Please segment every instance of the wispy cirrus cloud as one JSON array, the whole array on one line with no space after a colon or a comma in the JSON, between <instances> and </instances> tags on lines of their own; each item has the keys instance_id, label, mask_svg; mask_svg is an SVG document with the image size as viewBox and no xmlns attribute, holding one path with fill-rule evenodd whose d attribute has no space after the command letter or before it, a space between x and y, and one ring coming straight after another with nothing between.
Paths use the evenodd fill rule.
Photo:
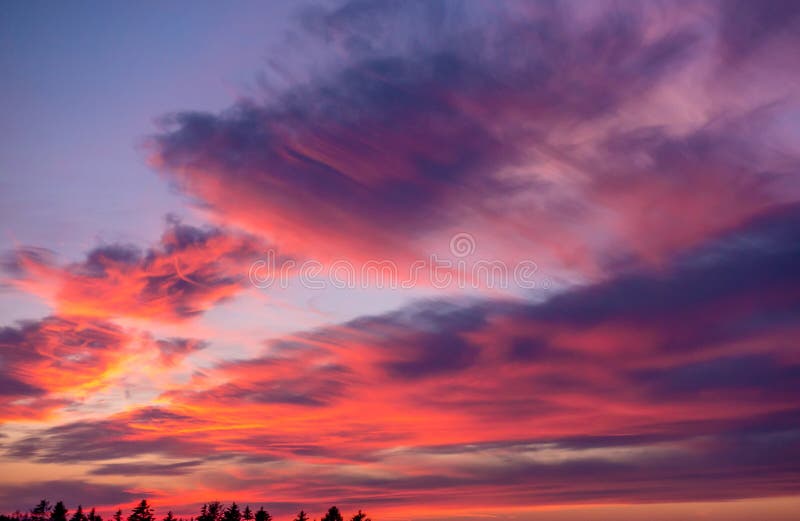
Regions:
<instances>
[{"instance_id":1,"label":"wispy cirrus cloud","mask_svg":"<svg viewBox=\"0 0 800 521\"><path fill-rule=\"evenodd\" d=\"M51 315L38 320L22 321L15 325L0 328L0 402L4 406L0 418L3 422L53 420L57 412L89 400L94 396L116 390L120 393L125 392L126 380L138 377L150 382L155 377L163 379L161 385L167 385L171 373L185 357L205 347L205 343L196 339L176 338L159 339L135 329L122 327L110 321L82 316Z\"/></svg>"},{"instance_id":2,"label":"wispy cirrus cloud","mask_svg":"<svg viewBox=\"0 0 800 521\"><path fill-rule=\"evenodd\" d=\"M127 348L133 338L120 327L105 321L75 317L50 316L38 321L29 321L0 329L0 361L3 373L2 382L3 419L31 419L47 415L52 409L70 403L61 393L65 392L82 395L103 387L114 372L119 371L132 352Z\"/></svg>"},{"instance_id":3,"label":"wispy cirrus cloud","mask_svg":"<svg viewBox=\"0 0 800 521\"><path fill-rule=\"evenodd\" d=\"M431 301L271 341L261 357L223 362L161 396L161 408L142 409L112 417L102 424L103 436L86 437L87 425L65 425L7 444L9 455L43 461L68 458L99 465L98 472L113 472L113 458L167 457L177 460L176 472L203 477L222 489L257 498L278 474L290 484L267 489L278 503L292 504L299 495L341 499L357 504L372 501L401 510L420 500L442 508L493 503L509 508L523 505L715 500L795 494L796 488L800 367L791 339L796 335L800 283L796 269L800 210L794 205L773 209L677 258L670 267L648 268L564 292L544 302L479 300L471 304ZM250 468L247 478L232 469ZM220 474L207 474L212 461Z\"/></svg>"},{"instance_id":4,"label":"wispy cirrus cloud","mask_svg":"<svg viewBox=\"0 0 800 521\"><path fill-rule=\"evenodd\" d=\"M709 14L707 5L664 16L655 5L619 6L579 16L578 6L568 3L507 6L483 12L480 25L468 6L397 7L355 3L330 11L310 11L303 20L313 33L344 52L343 65L263 101L245 101L218 115L185 111L171 116L166 129L152 140L154 162L167 178L221 219L267 236L294 252L328 258L335 256L406 258L456 226L486 233L495 252L534 252L543 259L589 271L622 261L658 261L745 220L773 203L797 199L800 194L790 175L799 163L763 141L752 123L760 120L761 134L772 132L776 112L763 108L783 99L770 91L733 104L725 94L704 110L688 105L676 113L674 96L695 97L730 88L714 81L714 68L726 66L714 57L719 45L736 48L726 24L735 23L726 12ZM405 29L409 17L430 28L437 36L408 40L385 36L389 26ZM698 77L705 82L700 89L675 78Z\"/></svg>"},{"instance_id":5,"label":"wispy cirrus cloud","mask_svg":"<svg viewBox=\"0 0 800 521\"><path fill-rule=\"evenodd\" d=\"M799 495L800 360L795 352L800 308L800 201L796 56L800 10L790 2L648 3L560 2L486 4L360 1L303 10L292 43L314 49L296 61L290 53L273 61L263 98L243 99L219 114L189 111L168 115L148 146L153 166L215 224L201 229L170 219L162 237L147 249L116 243L96 247L75 263L58 263L47 248L20 248L6 267L13 283L53 304L53 316L0 329L0 416L13 425L2 438L4 460L48 469L60 463L87 477L72 489L55 480L44 486L82 494L98 475L130 486L97 490L116 500L142 489L187 514L206 500L270 501L282 515L302 506L374 506L398 518L418 517L423 504L437 517L461 518L483 508L509 517L531 506L713 501ZM456 231L478 238L478 252L503 260L531 259L565 277L555 292L512 299L485 292L475 299L438 299L275 338L268 327L222 313L216 319L245 327L229 336L198 327L191 320L246 289L248 267L273 245L300 258L410 261L447 246ZM108 399L112 404L80 419L71 415L83 397ZM163 328L155 334L121 327L141 320ZM255 338L269 338L254 357Z\"/></svg>"},{"instance_id":6,"label":"wispy cirrus cloud","mask_svg":"<svg viewBox=\"0 0 800 521\"><path fill-rule=\"evenodd\" d=\"M141 407L134 410L118 413L101 420L89 422L84 421L67 423L44 429L36 435L19 440L7 446L7 455L16 458L24 458L43 463L102 461L149 454L197 456L207 453L209 445L201 441L180 436L176 431L185 433L190 426L197 428L207 425L207 421L154 407Z\"/></svg>"},{"instance_id":7,"label":"wispy cirrus cloud","mask_svg":"<svg viewBox=\"0 0 800 521\"><path fill-rule=\"evenodd\" d=\"M79 497L88 505L96 505L109 511L117 505L131 503L139 497L138 491L132 490L126 486L71 479L72 480L49 480L15 484L11 485L4 485L0 494L0 499L4 504L17 503L28 505L35 505L44 497L75 498Z\"/></svg>"},{"instance_id":8,"label":"wispy cirrus cloud","mask_svg":"<svg viewBox=\"0 0 800 521\"><path fill-rule=\"evenodd\" d=\"M181 362L187 356L207 347L207 342L196 339L172 337L165 339L159 339L155 341L162 363L169 366L173 366Z\"/></svg>"},{"instance_id":9,"label":"wispy cirrus cloud","mask_svg":"<svg viewBox=\"0 0 800 521\"><path fill-rule=\"evenodd\" d=\"M100 246L88 252L82 261L60 266L52 260L53 255L44 250L19 248L6 265L13 282L24 289L44 297L61 313L102 318L134 317L167 322L181 321L197 316L210 307L237 294L247 286L247 269L250 263L266 250L266 244L252 237L212 227L200 228L183 224L176 220L170 220L165 231L156 245L146 250L131 245L114 243Z\"/></svg>"}]
</instances>

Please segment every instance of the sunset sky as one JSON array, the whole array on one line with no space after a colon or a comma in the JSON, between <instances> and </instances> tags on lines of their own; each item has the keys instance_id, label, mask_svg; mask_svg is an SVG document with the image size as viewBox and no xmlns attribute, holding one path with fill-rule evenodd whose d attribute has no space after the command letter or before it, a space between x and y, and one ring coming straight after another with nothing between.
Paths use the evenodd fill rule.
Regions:
<instances>
[{"instance_id":1,"label":"sunset sky","mask_svg":"<svg viewBox=\"0 0 800 521\"><path fill-rule=\"evenodd\" d=\"M800 1L775 1L307 2L56 2L7 0L0 19L0 513L29 510L40 498L97 507L104 517L145 497L163 514L196 515L202 503L215 500L263 507L287 521L302 507L316 517L334 503L347 514L362 508L376 521L475 520L527 521L724 520L790 521L800 506Z\"/></svg>"}]
</instances>

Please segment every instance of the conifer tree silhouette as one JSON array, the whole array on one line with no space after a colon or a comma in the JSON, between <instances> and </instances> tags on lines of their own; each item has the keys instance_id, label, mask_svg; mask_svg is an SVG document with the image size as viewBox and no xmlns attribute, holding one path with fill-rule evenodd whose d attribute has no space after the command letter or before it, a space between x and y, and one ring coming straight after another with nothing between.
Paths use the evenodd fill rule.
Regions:
<instances>
[{"instance_id":1,"label":"conifer tree silhouette","mask_svg":"<svg viewBox=\"0 0 800 521\"><path fill-rule=\"evenodd\" d=\"M128 515L127 521L155 521L155 518L152 507L147 503L146 499L142 499L140 503L134 508L129 516Z\"/></svg>"},{"instance_id":2,"label":"conifer tree silhouette","mask_svg":"<svg viewBox=\"0 0 800 521\"><path fill-rule=\"evenodd\" d=\"M83 506L79 504L77 508L70 521L87 521L87 518L83 511L82 507Z\"/></svg>"},{"instance_id":3,"label":"conifer tree silhouette","mask_svg":"<svg viewBox=\"0 0 800 521\"><path fill-rule=\"evenodd\" d=\"M344 521L342 516L339 510L336 506L332 506L324 516L321 521Z\"/></svg>"},{"instance_id":4,"label":"conifer tree silhouette","mask_svg":"<svg viewBox=\"0 0 800 521\"><path fill-rule=\"evenodd\" d=\"M171 510L160 521L273 521L273 517L261 505L255 513L248 504L241 512L237 503L233 501L227 509L219 500L202 505L200 513L197 517L182 518L176 518ZM9 515L0 514L0 521L104 521L93 507L87 516L80 503L72 516L68 516L69 512L63 501L58 501L53 507L46 499L42 499L29 513L22 513L18 510L15 514ZM156 521L153 507L143 498L131 511L130 515L123 520L123 514L122 509L118 509L113 515L110 521ZM344 521L341 511L335 506L331 506L319 521ZM360 508L357 513L351 517L349 521L372 521ZM304 510L300 511L292 521L310 521L310 517Z\"/></svg>"},{"instance_id":5,"label":"conifer tree silhouette","mask_svg":"<svg viewBox=\"0 0 800 521\"><path fill-rule=\"evenodd\" d=\"M223 521L241 521L242 517L241 513L237 504L234 501L224 512L223 517Z\"/></svg>"},{"instance_id":6,"label":"conifer tree silhouette","mask_svg":"<svg viewBox=\"0 0 800 521\"><path fill-rule=\"evenodd\" d=\"M50 503L46 499L42 499L31 511L31 521L44 521L48 518L52 508Z\"/></svg>"},{"instance_id":7,"label":"conifer tree silhouette","mask_svg":"<svg viewBox=\"0 0 800 521\"><path fill-rule=\"evenodd\" d=\"M218 501L213 502L209 503L209 515L213 521L221 521L224 511L224 505Z\"/></svg>"},{"instance_id":8,"label":"conifer tree silhouette","mask_svg":"<svg viewBox=\"0 0 800 521\"><path fill-rule=\"evenodd\" d=\"M67 517L68 511L63 502L64 501L58 501L54 507L50 515L50 521L67 521Z\"/></svg>"},{"instance_id":9,"label":"conifer tree silhouette","mask_svg":"<svg viewBox=\"0 0 800 521\"><path fill-rule=\"evenodd\" d=\"M255 521L272 521L272 517L269 513L269 512L264 510L263 506L256 512L255 517Z\"/></svg>"}]
</instances>

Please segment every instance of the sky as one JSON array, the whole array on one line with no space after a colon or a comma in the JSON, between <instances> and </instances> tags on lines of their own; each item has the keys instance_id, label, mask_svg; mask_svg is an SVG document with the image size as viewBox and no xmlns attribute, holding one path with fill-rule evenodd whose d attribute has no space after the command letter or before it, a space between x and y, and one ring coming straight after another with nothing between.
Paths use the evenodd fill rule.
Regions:
<instances>
[{"instance_id":1,"label":"sky","mask_svg":"<svg viewBox=\"0 0 800 521\"><path fill-rule=\"evenodd\" d=\"M146 496L159 514L196 515L204 501L263 506L282 520L303 509L317 515L334 503L347 513L362 508L375 520L790 520L800 508L800 58L800 3L788 1L504 2L148 2L5 2L0 20L0 481L0 512L31 509L40 498L95 507L105 516Z\"/></svg>"}]
</instances>

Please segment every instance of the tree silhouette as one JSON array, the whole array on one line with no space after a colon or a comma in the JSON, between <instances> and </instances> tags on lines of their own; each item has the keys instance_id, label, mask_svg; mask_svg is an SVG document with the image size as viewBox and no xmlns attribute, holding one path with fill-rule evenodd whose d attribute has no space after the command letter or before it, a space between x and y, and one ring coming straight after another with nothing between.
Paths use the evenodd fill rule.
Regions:
<instances>
[{"instance_id":1,"label":"tree silhouette","mask_svg":"<svg viewBox=\"0 0 800 521\"><path fill-rule=\"evenodd\" d=\"M87 518L83 511L82 507L83 506L79 504L77 508L70 521L87 521Z\"/></svg>"},{"instance_id":2,"label":"tree silhouette","mask_svg":"<svg viewBox=\"0 0 800 521\"><path fill-rule=\"evenodd\" d=\"M50 518L51 521L67 521L67 517L68 511L63 502L64 501L58 501L54 507L51 513Z\"/></svg>"},{"instance_id":3,"label":"tree silhouette","mask_svg":"<svg viewBox=\"0 0 800 521\"><path fill-rule=\"evenodd\" d=\"M224 512L223 517L223 521L241 521L242 515L237 504L234 501Z\"/></svg>"},{"instance_id":4,"label":"tree silhouette","mask_svg":"<svg viewBox=\"0 0 800 521\"><path fill-rule=\"evenodd\" d=\"M344 521L342 516L339 510L336 506L332 506L328 511L321 521Z\"/></svg>"},{"instance_id":5,"label":"tree silhouette","mask_svg":"<svg viewBox=\"0 0 800 521\"><path fill-rule=\"evenodd\" d=\"M219 501L215 501L210 503L202 505L200 517L199 515L196 521L221 521L223 516L223 505Z\"/></svg>"},{"instance_id":6,"label":"tree silhouette","mask_svg":"<svg viewBox=\"0 0 800 521\"><path fill-rule=\"evenodd\" d=\"M127 521L155 521L155 518L152 507L147 503L146 499L142 499L142 501L134 508L129 516L128 515Z\"/></svg>"},{"instance_id":7,"label":"tree silhouette","mask_svg":"<svg viewBox=\"0 0 800 521\"><path fill-rule=\"evenodd\" d=\"M171 510L160 521L273 521L273 517L261 505L255 513L248 504L242 512L236 502L232 502L227 508L219 500L202 505L200 515L196 517L176 518ZM93 507L86 515L80 503L71 517L63 501L58 501L53 507L47 499L43 499L32 509L27 514L17 510L15 514L7 515L0 513L0 521L104 521ZM109 521L156 521L153 508L146 499L142 499L131 511L130 515L123 519L123 509L118 509ZM331 506L319 521L344 521L341 511L335 506ZM360 508L357 513L351 517L349 521L372 521ZM292 521L311 521L310 516L304 510L300 511Z\"/></svg>"},{"instance_id":8,"label":"tree silhouette","mask_svg":"<svg viewBox=\"0 0 800 521\"><path fill-rule=\"evenodd\" d=\"M256 512L255 517L255 521L272 521L272 517L268 512L264 510L263 506Z\"/></svg>"},{"instance_id":9,"label":"tree silhouette","mask_svg":"<svg viewBox=\"0 0 800 521\"><path fill-rule=\"evenodd\" d=\"M44 521L48 517L51 510L51 504L46 499L42 499L31 511L31 517L32 521Z\"/></svg>"}]
</instances>

